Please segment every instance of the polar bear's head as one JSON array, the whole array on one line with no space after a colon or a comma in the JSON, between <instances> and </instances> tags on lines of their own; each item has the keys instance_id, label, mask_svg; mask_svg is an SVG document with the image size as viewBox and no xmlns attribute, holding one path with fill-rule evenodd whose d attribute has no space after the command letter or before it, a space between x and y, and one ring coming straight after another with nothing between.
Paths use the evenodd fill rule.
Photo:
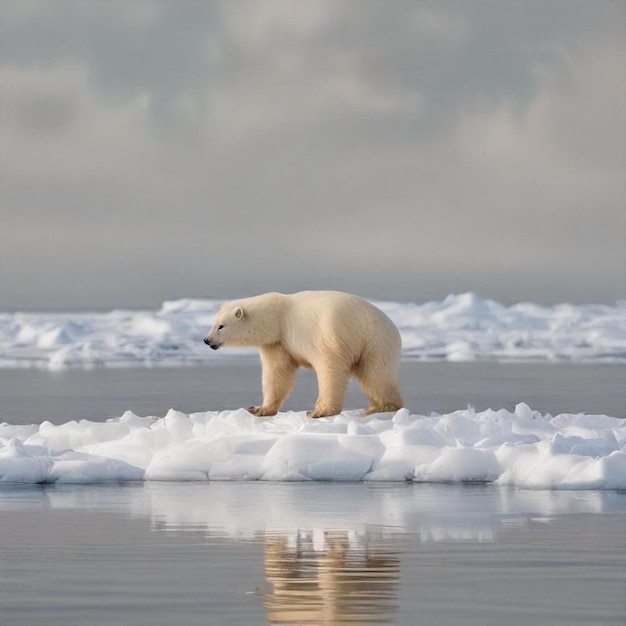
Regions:
<instances>
[{"instance_id":1,"label":"polar bear's head","mask_svg":"<svg viewBox=\"0 0 626 626\"><path fill-rule=\"evenodd\" d=\"M228 303L220 308L204 341L208 345L215 350L223 346L259 346L277 343L280 339L280 322L281 314L280 310L284 305L284 301L275 294L265 294Z\"/></svg>"},{"instance_id":2,"label":"polar bear's head","mask_svg":"<svg viewBox=\"0 0 626 626\"><path fill-rule=\"evenodd\" d=\"M224 345L247 345L242 342L247 334L244 327L246 323L244 310L242 306L234 304L223 305L219 310L213 322L212 326L203 342L215 350Z\"/></svg>"}]
</instances>

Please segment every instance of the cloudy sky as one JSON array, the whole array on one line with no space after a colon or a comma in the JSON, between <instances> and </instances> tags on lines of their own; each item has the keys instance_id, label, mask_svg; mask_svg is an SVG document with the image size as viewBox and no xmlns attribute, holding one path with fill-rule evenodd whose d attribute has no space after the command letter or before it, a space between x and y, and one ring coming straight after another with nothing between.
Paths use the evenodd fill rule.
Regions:
<instances>
[{"instance_id":1,"label":"cloudy sky","mask_svg":"<svg viewBox=\"0 0 626 626\"><path fill-rule=\"evenodd\" d=\"M612 302L626 295L626 2L619 0L435 0L209 0L57 1L5 0L0 8L0 310L158 306L163 300L181 297L227 297L312 288L345 289L368 297L420 302L470 290L502 302Z\"/></svg>"}]
</instances>

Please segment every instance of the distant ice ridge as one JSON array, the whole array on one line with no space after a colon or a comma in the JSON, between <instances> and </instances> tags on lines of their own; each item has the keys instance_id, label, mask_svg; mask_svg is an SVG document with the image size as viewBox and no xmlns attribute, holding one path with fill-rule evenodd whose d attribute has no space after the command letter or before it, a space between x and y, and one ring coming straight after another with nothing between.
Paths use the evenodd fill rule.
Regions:
<instances>
[{"instance_id":1,"label":"distant ice ridge","mask_svg":"<svg viewBox=\"0 0 626 626\"><path fill-rule=\"evenodd\" d=\"M130 412L106 422L74 421L56 426L48 422L26 426L0 424L0 483L87 483L113 481L204 481L208 480L325 481L409 481L429 483L483 482L530 488L565 489L626 489L626 420L604 415L569 414L543 415L522 403L512 412L505 410L476 412L471 408L444 415L411 415L407 409L364 417L359 411L346 411L332 418L311 419L303 412L283 412L272 418L258 418L243 410L186 414L172 410L163 418L138 416Z\"/></svg>"},{"instance_id":2,"label":"distant ice ridge","mask_svg":"<svg viewBox=\"0 0 626 626\"><path fill-rule=\"evenodd\" d=\"M441 302L415 303L375 302L399 326L403 342L403 359L462 361L483 360L554 360L626 363L626 300L612 305L568 305L546 306L524 303L508 307L468 293L449 296ZM216 354L201 343L219 306L216 300L183 299L164 303L159 311L114 310L104 313L0 313L0 367L37 367L56 369L70 367L182 365L203 363L253 354L251 349L231 349Z\"/></svg>"}]
</instances>

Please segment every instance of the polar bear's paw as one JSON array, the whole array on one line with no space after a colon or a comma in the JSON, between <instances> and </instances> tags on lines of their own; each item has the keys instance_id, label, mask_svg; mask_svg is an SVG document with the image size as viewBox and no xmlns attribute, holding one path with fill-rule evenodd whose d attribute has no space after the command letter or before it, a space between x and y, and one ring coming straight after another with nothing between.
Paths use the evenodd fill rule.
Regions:
<instances>
[{"instance_id":1,"label":"polar bear's paw","mask_svg":"<svg viewBox=\"0 0 626 626\"><path fill-rule=\"evenodd\" d=\"M252 414L259 417L272 416L276 415L278 411L275 409L261 405L262 406L253 406L248 408L247 411Z\"/></svg>"}]
</instances>

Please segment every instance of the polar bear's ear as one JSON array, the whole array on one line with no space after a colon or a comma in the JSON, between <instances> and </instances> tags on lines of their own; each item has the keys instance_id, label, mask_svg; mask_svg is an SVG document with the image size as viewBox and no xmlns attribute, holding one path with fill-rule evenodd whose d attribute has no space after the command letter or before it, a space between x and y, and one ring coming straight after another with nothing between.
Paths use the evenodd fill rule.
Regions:
<instances>
[{"instance_id":1,"label":"polar bear's ear","mask_svg":"<svg viewBox=\"0 0 626 626\"><path fill-rule=\"evenodd\" d=\"M235 317L238 321L239 320L243 319L244 315L244 311L241 307L237 307L234 312Z\"/></svg>"}]
</instances>

